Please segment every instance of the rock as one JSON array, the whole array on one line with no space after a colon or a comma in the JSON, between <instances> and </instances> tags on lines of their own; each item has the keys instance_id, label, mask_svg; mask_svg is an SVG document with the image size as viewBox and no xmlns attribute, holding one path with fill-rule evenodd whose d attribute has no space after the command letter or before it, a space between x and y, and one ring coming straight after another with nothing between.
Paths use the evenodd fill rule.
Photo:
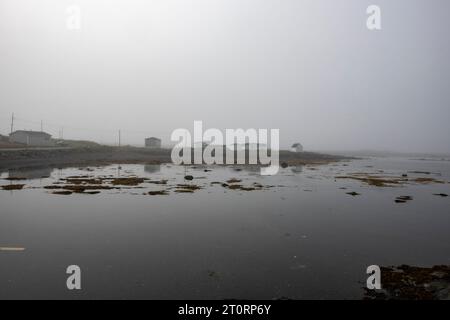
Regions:
<instances>
[{"instance_id":1,"label":"rock","mask_svg":"<svg viewBox=\"0 0 450 320\"><path fill-rule=\"evenodd\" d=\"M443 193L438 193L440 194L434 194L435 196L448 197L448 195Z\"/></svg>"},{"instance_id":2,"label":"rock","mask_svg":"<svg viewBox=\"0 0 450 320\"><path fill-rule=\"evenodd\" d=\"M128 177L130 178L117 178L113 179L111 183L114 185L136 186L146 181L142 178L132 177Z\"/></svg>"},{"instance_id":3,"label":"rock","mask_svg":"<svg viewBox=\"0 0 450 320\"><path fill-rule=\"evenodd\" d=\"M189 181L194 179L195 178L191 175L187 175L183 178L186 180L190 180Z\"/></svg>"},{"instance_id":4,"label":"rock","mask_svg":"<svg viewBox=\"0 0 450 320\"><path fill-rule=\"evenodd\" d=\"M410 196L401 196L397 197L394 201L396 203L407 203L405 202L410 201L414 199Z\"/></svg>"},{"instance_id":5,"label":"rock","mask_svg":"<svg viewBox=\"0 0 450 320\"><path fill-rule=\"evenodd\" d=\"M249 191L253 191L258 190L257 188L253 187L245 187L241 185L237 184L231 184L233 185L228 185L228 189L232 190Z\"/></svg>"},{"instance_id":6,"label":"rock","mask_svg":"<svg viewBox=\"0 0 450 320\"><path fill-rule=\"evenodd\" d=\"M195 191L196 190L203 189L200 186L187 184L178 184L177 187L178 188L182 189Z\"/></svg>"},{"instance_id":7,"label":"rock","mask_svg":"<svg viewBox=\"0 0 450 320\"><path fill-rule=\"evenodd\" d=\"M399 200L410 201L414 199L410 196L400 196L395 199Z\"/></svg>"},{"instance_id":8,"label":"rock","mask_svg":"<svg viewBox=\"0 0 450 320\"><path fill-rule=\"evenodd\" d=\"M2 189L5 190L22 190L25 185L23 184L15 184L17 185L12 184L10 185L1 186Z\"/></svg>"},{"instance_id":9,"label":"rock","mask_svg":"<svg viewBox=\"0 0 450 320\"><path fill-rule=\"evenodd\" d=\"M158 191L152 191L148 192L148 195L168 195L168 192L165 190L160 190Z\"/></svg>"},{"instance_id":10,"label":"rock","mask_svg":"<svg viewBox=\"0 0 450 320\"><path fill-rule=\"evenodd\" d=\"M59 195L70 195L73 193L70 191L55 191L53 192L52 193L52 194Z\"/></svg>"},{"instance_id":11,"label":"rock","mask_svg":"<svg viewBox=\"0 0 450 320\"><path fill-rule=\"evenodd\" d=\"M195 190L187 189L178 189L174 191L177 193L193 193L194 191Z\"/></svg>"}]
</instances>

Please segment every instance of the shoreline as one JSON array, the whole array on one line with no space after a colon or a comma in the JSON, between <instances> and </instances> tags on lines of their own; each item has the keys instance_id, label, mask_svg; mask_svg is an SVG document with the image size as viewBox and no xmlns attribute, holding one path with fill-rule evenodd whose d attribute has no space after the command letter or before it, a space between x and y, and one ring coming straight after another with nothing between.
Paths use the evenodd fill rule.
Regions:
<instances>
[{"instance_id":1,"label":"shoreline","mask_svg":"<svg viewBox=\"0 0 450 320\"><path fill-rule=\"evenodd\" d=\"M47 149L49 148L36 149L0 150L0 170L20 169L44 167L60 167L81 166L108 165L117 163L122 164L157 164L172 163L171 156L171 149L150 149L134 147L106 147L86 148L63 148ZM349 157L317 153L309 152L295 153L290 151L280 150L280 165L319 165L346 160L356 159L353 157Z\"/></svg>"}]
</instances>

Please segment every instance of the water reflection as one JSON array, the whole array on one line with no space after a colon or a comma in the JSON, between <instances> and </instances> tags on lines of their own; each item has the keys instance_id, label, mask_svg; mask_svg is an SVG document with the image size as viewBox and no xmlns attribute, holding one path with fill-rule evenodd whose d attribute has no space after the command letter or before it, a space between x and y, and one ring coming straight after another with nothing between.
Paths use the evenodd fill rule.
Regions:
<instances>
[{"instance_id":1,"label":"water reflection","mask_svg":"<svg viewBox=\"0 0 450 320\"><path fill-rule=\"evenodd\" d=\"M47 167L42 168L22 169L12 169L8 171L8 177L11 178L18 178L25 179L29 180L46 178L50 177L53 171L53 169L48 167Z\"/></svg>"},{"instance_id":2,"label":"water reflection","mask_svg":"<svg viewBox=\"0 0 450 320\"><path fill-rule=\"evenodd\" d=\"M293 166L291 167L291 171L294 173L302 173L303 171L303 166L301 165L296 165L298 166Z\"/></svg>"},{"instance_id":3,"label":"water reflection","mask_svg":"<svg viewBox=\"0 0 450 320\"><path fill-rule=\"evenodd\" d=\"M157 173L161 171L161 165L159 164L152 164L150 165L145 165L144 167L144 171L148 173Z\"/></svg>"},{"instance_id":4,"label":"water reflection","mask_svg":"<svg viewBox=\"0 0 450 320\"><path fill-rule=\"evenodd\" d=\"M303 171L303 166L292 166L281 170L279 175L262 177L258 166L198 166L150 165L146 166L125 164L94 168L72 168L53 171L53 181L42 183L17 182L26 184L25 190L14 192L0 191L1 215L0 232L2 245L26 247L26 251L19 257L1 254L0 283L10 281L22 285L2 287L0 298L73 298L70 292L60 291L61 278L55 275L55 266L65 265L75 257L78 264L91 266L92 275L85 284L93 289L85 292L83 298L224 299L243 298L282 299L360 299L366 268L375 261L381 265L399 265L405 263L424 265L447 264L450 240L448 207L450 198L432 196L441 193L450 194L449 184L442 183L385 188L364 185L358 180L338 180L326 170L309 170L300 180L295 174ZM442 180L450 181L450 164L385 159L353 161L342 168L342 175L368 171L368 165L399 177L407 171L440 172ZM101 189L99 194L90 195L85 192L58 196L45 186L63 186L68 183L58 181L58 173L62 179L74 176L106 177L101 186L114 189ZM110 177L120 172L126 177L142 177L143 170L147 173L162 172L137 185L112 185ZM47 281L49 290L33 291L35 269ZM401 205L394 201L399 196L409 196L413 199ZM178 193L179 184L188 185L193 192ZM192 182L184 182L185 169L195 177ZM249 189L230 188L231 184ZM349 192L358 192L360 196L350 196ZM419 254L410 248L421 248ZM243 181L228 183L233 178ZM370 225L370 237L365 231ZM44 174L35 172L35 178ZM426 179L432 175L421 174ZM153 183L164 180L168 183Z\"/></svg>"}]
</instances>

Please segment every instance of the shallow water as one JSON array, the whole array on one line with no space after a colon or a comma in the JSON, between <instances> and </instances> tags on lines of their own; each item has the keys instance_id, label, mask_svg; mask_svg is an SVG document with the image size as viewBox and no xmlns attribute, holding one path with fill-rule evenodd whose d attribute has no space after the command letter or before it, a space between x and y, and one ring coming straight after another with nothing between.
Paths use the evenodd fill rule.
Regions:
<instances>
[{"instance_id":1,"label":"shallow water","mask_svg":"<svg viewBox=\"0 0 450 320\"><path fill-rule=\"evenodd\" d=\"M238 171L232 167L208 167L213 171L205 172L205 167L193 167L128 165L86 168L56 169L2 173L0 185L25 184L24 190L0 191L0 247L24 247L25 251L0 251L0 299L20 298L209 299L328 299L333 298L358 299L362 297L366 278L366 268L370 265L396 265L405 264L423 266L450 264L450 197L438 197L435 193L450 194L450 161L427 161L396 158L372 158L321 166L290 167L271 177L260 176L257 168ZM95 195L78 194L56 195L43 188L67 177L84 175L110 177L138 176L157 180L168 179L167 185L152 184L147 181L141 185L102 191ZM360 181L334 178L358 172L414 177L432 177L447 183L416 184L412 183L396 187L369 186ZM82 268L82 291L69 291L66 287L66 267L75 264ZM242 186L252 186L255 182L263 185L263 189L252 191L231 190L210 182L224 182L232 178L242 179ZM196 184L203 188L192 193L175 193L176 185L182 183ZM413 196L413 201L401 204L393 202L397 196ZM168 189L169 195L150 196L144 192ZM11 182L3 179L9 176L22 177L29 180ZM186 173L195 176L192 182L183 181ZM361 195L354 197L346 193L354 191ZM425 171L431 174L412 173L412 171Z\"/></svg>"}]
</instances>

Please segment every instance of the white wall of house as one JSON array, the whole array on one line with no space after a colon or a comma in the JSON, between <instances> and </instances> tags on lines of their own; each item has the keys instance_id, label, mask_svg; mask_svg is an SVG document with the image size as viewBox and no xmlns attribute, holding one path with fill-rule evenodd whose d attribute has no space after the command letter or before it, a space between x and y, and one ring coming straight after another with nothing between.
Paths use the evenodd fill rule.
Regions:
<instances>
[{"instance_id":1,"label":"white wall of house","mask_svg":"<svg viewBox=\"0 0 450 320\"><path fill-rule=\"evenodd\" d=\"M15 132L10 135L10 142L23 144L29 146L33 146L44 147L53 146L54 144L52 140L51 141L51 136L49 136L42 134L30 132Z\"/></svg>"}]
</instances>

